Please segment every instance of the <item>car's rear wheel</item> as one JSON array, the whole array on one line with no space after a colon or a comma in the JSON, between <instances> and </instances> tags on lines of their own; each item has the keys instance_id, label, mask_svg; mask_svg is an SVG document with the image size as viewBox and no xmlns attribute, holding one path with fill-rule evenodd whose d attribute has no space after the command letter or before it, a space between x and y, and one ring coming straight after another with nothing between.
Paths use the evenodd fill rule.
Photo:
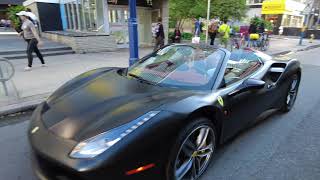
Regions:
<instances>
[{"instance_id":1,"label":"car's rear wheel","mask_svg":"<svg viewBox=\"0 0 320 180\"><path fill-rule=\"evenodd\" d=\"M176 145L173 147L171 155L169 160L168 171L168 179L173 180L195 180L199 178L203 174L207 168L216 149L216 133L214 125L207 119L203 118L191 122L182 130L178 137Z\"/></svg>"},{"instance_id":2,"label":"car's rear wheel","mask_svg":"<svg viewBox=\"0 0 320 180\"><path fill-rule=\"evenodd\" d=\"M295 103L298 93L299 86L300 82L300 76L298 74L294 74L291 78L290 80L291 82L287 92L285 101L283 107L281 109L282 112L289 112L293 107Z\"/></svg>"}]
</instances>

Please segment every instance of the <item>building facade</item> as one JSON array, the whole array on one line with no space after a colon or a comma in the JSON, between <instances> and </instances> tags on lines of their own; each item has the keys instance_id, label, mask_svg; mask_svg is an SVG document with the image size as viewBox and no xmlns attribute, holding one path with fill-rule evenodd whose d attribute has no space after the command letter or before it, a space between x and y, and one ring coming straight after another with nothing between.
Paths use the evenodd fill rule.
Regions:
<instances>
[{"instance_id":1,"label":"building facade","mask_svg":"<svg viewBox=\"0 0 320 180\"><path fill-rule=\"evenodd\" d=\"M305 8L305 0L265 0L262 5L262 16L267 20L273 22L273 23L277 32L280 27L295 28L300 28L303 26L304 20L304 16L303 12Z\"/></svg>"},{"instance_id":2,"label":"building facade","mask_svg":"<svg viewBox=\"0 0 320 180\"><path fill-rule=\"evenodd\" d=\"M250 19L254 17L261 17L262 5L262 4L264 0L247 0L246 3L248 7L247 16Z\"/></svg>"},{"instance_id":3,"label":"building facade","mask_svg":"<svg viewBox=\"0 0 320 180\"><path fill-rule=\"evenodd\" d=\"M108 38L108 40L116 43L111 46L127 47L129 39L128 34L128 21L130 13L128 5L128 0L27 0L23 4L32 9L38 17L39 15L42 31L47 31L66 32L63 34L70 34L74 36L83 36L87 35L93 38L97 36ZM152 32L152 24L157 22L158 17L162 17L165 31L165 34L168 35L168 24L169 20L168 3L169 0L137 0L137 13L139 44L141 46L151 46L153 41ZM59 39L57 37L50 39ZM54 20L50 18L56 18Z\"/></svg>"}]
</instances>

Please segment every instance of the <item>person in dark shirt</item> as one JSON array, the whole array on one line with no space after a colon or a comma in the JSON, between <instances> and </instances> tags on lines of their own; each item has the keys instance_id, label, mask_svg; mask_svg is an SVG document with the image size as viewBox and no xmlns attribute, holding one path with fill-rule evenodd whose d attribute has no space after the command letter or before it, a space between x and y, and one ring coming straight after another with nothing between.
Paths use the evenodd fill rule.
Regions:
<instances>
[{"instance_id":1,"label":"person in dark shirt","mask_svg":"<svg viewBox=\"0 0 320 180\"><path fill-rule=\"evenodd\" d=\"M154 51L155 51L163 47L164 45L164 38L165 38L163 25L162 22L162 18L160 17L158 18L158 22L157 26L158 26L156 35L155 40L155 44Z\"/></svg>"},{"instance_id":2,"label":"person in dark shirt","mask_svg":"<svg viewBox=\"0 0 320 180\"><path fill-rule=\"evenodd\" d=\"M251 22L249 29L249 34L256 34L257 32L257 25L256 27L255 23Z\"/></svg>"},{"instance_id":3,"label":"person in dark shirt","mask_svg":"<svg viewBox=\"0 0 320 180\"><path fill-rule=\"evenodd\" d=\"M263 34L265 31L265 27L264 23L261 23L258 28L258 33Z\"/></svg>"},{"instance_id":4,"label":"person in dark shirt","mask_svg":"<svg viewBox=\"0 0 320 180\"><path fill-rule=\"evenodd\" d=\"M178 26L177 28L176 26L174 33L171 38L173 44L174 43L180 43L181 39L181 33Z\"/></svg>"}]
</instances>

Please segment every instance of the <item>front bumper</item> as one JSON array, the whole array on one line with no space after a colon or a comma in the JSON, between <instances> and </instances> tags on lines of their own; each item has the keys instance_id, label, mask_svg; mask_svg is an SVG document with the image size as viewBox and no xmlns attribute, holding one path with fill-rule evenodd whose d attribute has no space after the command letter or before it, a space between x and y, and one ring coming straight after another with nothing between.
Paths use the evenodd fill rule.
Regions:
<instances>
[{"instance_id":1,"label":"front bumper","mask_svg":"<svg viewBox=\"0 0 320 180\"><path fill-rule=\"evenodd\" d=\"M50 132L43 124L41 120L41 105L35 111L33 115L28 135L32 150L32 162L35 173L40 180L105 180L141 180L145 179L150 180L162 180L166 179L165 171L166 165L165 163L168 156L168 150L170 146L172 138L156 137L160 134L153 129L147 126L143 128L150 130L143 130L144 134L134 133L130 137L126 138L126 142L120 142L115 146L109 149L107 153L92 159L74 159L69 157L69 154L76 145L76 141L61 138ZM134 175L125 175L126 172L139 167L144 166L153 162L156 166L152 168ZM34 127L39 127L37 132L33 133L30 133ZM157 125L157 131L165 131ZM174 126L164 126L168 132L168 127L174 128ZM171 116L171 114L166 114L164 112L162 116ZM138 146L136 142L145 142ZM172 137L169 132L164 135ZM163 139L163 142L160 141L156 139Z\"/></svg>"}]
</instances>

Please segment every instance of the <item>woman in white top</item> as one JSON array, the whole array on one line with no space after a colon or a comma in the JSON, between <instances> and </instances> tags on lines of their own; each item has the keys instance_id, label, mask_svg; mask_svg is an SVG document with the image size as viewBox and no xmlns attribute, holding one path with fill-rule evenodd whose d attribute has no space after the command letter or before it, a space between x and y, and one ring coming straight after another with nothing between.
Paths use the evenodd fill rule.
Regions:
<instances>
[{"instance_id":1,"label":"woman in white top","mask_svg":"<svg viewBox=\"0 0 320 180\"><path fill-rule=\"evenodd\" d=\"M24 39L26 40L28 44L27 48L28 62L28 66L24 69L27 71L31 70L33 61L33 57L32 53L35 52L42 64L42 67L45 67L46 65L42 55L38 48L38 46L42 46L43 44L40 38L35 26L29 19L29 13L24 11L22 11L16 14L19 16L23 23L21 28L22 30L23 31L18 34L21 36L23 35Z\"/></svg>"}]
</instances>

